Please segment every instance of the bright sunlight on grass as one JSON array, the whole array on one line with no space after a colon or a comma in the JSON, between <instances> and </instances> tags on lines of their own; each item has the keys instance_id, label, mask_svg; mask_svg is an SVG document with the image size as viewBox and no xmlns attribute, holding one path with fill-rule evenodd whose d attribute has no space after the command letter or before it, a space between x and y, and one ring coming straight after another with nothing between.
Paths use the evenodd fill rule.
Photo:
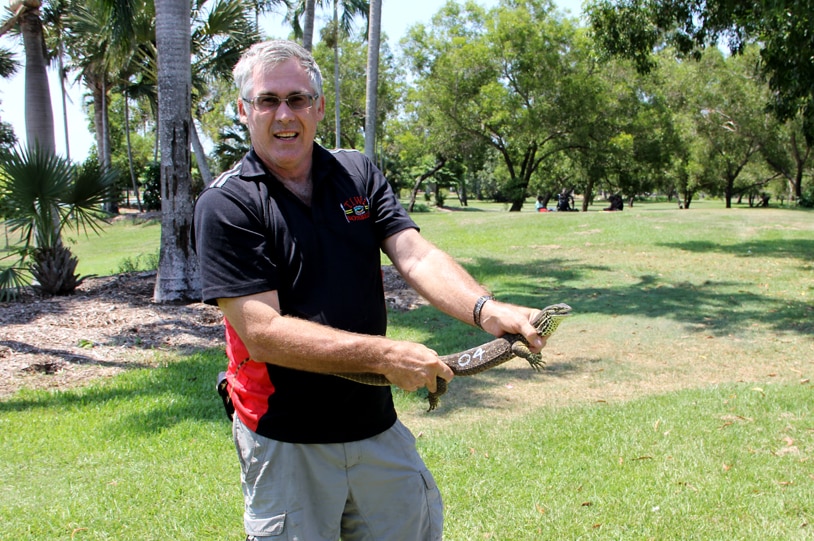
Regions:
<instances>
[{"instance_id":1,"label":"bright sunlight on grass","mask_svg":"<svg viewBox=\"0 0 814 541\"><path fill-rule=\"evenodd\" d=\"M567 301L576 313L559 328L544 351L548 369L537 375L522 361L514 361L474 377L455 379L437 411L428 414L421 393L394 392L399 415L417 436L419 448L439 483L446 505L445 539L450 541L497 540L802 540L814 538L814 365L814 213L803 210L723 208L721 202L701 202L682 212L667 204L639 204L620 213L508 213L498 204L415 214L424 235L451 253L502 300L538 306ZM238 540L243 538L239 476L229 425L213 387L215 374L224 367L223 351L213 350L192 355L157 353L158 368L134 370L80 389L59 392L21 391L0 403L0 540ZM127 257L156 252L159 227L146 224L115 224L102 237L78 240L81 273L110 274ZM421 341L442 354L489 339L485 334L426 307L390 314L390 336Z\"/></svg>"}]
</instances>

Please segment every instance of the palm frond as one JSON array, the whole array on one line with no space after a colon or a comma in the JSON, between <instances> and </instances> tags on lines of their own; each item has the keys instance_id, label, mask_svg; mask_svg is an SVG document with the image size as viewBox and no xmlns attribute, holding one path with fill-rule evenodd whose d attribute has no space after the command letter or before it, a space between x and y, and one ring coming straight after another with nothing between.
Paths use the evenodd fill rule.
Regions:
<instances>
[{"instance_id":1,"label":"palm frond","mask_svg":"<svg viewBox=\"0 0 814 541\"><path fill-rule=\"evenodd\" d=\"M0 302L6 302L11 301L17 298L24 287L29 285L30 281L23 267L16 266L0 269Z\"/></svg>"}]
</instances>

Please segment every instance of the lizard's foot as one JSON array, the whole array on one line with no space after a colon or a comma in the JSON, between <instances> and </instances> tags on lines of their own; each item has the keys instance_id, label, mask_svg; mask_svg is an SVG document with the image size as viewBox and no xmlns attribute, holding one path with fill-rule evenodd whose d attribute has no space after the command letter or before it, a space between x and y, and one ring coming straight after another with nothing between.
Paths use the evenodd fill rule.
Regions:
<instances>
[{"instance_id":1,"label":"lizard's foot","mask_svg":"<svg viewBox=\"0 0 814 541\"><path fill-rule=\"evenodd\" d=\"M436 384L436 392L429 392L427 397L429 404L428 412L435 410L438 406L440 402L440 397L447 392L447 381L439 377L438 376Z\"/></svg>"},{"instance_id":2,"label":"lizard's foot","mask_svg":"<svg viewBox=\"0 0 814 541\"><path fill-rule=\"evenodd\" d=\"M539 372L545 369L546 363L542 358L541 354L533 354L526 358L526 359L534 370Z\"/></svg>"}]
</instances>

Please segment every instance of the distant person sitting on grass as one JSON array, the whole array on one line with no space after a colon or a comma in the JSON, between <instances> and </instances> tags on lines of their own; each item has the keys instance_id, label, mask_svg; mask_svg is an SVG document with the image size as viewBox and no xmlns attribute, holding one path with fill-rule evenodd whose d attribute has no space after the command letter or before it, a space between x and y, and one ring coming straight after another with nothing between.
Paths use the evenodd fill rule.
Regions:
<instances>
[{"instance_id":1,"label":"distant person sitting on grass","mask_svg":"<svg viewBox=\"0 0 814 541\"><path fill-rule=\"evenodd\" d=\"M618 194L613 194L608 199L610 206L602 210L609 211L622 211L624 207L624 203L622 197Z\"/></svg>"},{"instance_id":2,"label":"distant person sitting on grass","mask_svg":"<svg viewBox=\"0 0 814 541\"><path fill-rule=\"evenodd\" d=\"M575 210L574 205L573 191L565 189L557 196L557 211L571 211Z\"/></svg>"}]
</instances>

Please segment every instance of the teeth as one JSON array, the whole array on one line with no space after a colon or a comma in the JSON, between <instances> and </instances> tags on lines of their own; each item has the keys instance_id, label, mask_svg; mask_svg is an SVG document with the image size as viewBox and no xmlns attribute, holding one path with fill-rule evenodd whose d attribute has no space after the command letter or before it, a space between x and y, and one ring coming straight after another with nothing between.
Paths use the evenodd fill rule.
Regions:
<instances>
[{"instance_id":1,"label":"teeth","mask_svg":"<svg viewBox=\"0 0 814 541\"><path fill-rule=\"evenodd\" d=\"M295 132L280 132L282 133L277 133L276 136L278 138L291 138L296 137L297 133Z\"/></svg>"}]
</instances>

